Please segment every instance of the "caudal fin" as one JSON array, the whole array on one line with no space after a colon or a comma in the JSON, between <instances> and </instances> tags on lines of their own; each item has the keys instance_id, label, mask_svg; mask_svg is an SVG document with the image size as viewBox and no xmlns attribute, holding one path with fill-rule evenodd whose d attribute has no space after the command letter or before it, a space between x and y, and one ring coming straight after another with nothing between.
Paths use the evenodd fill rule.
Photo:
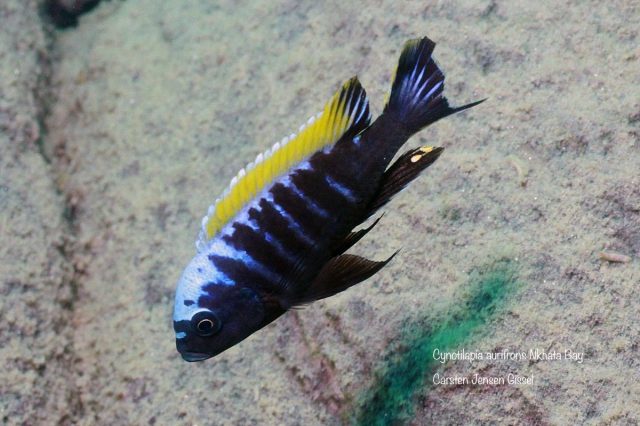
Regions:
<instances>
[{"instance_id":1,"label":"caudal fin","mask_svg":"<svg viewBox=\"0 0 640 426\"><path fill-rule=\"evenodd\" d=\"M389 99L384 112L394 116L410 133L414 133L440 119L452 114L472 107L484 101L480 100L460 107L450 107L447 100L443 95L445 77L432 57L435 44L430 38L425 38L409 40L404 46L393 83Z\"/></svg>"}]
</instances>

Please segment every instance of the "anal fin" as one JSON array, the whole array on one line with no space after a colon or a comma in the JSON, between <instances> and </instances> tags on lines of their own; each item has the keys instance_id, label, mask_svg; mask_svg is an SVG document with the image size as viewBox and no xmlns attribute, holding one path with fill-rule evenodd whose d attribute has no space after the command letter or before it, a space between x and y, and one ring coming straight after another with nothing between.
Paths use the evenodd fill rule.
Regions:
<instances>
[{"instance_id":1,"label":"anal fin","mask_svg":"<svg viewBox=\"0 0 640 426\"><path fill-rule=\"evenodd\" d=\"M419 147L421 148L412 149L400 156L385 172L382 178L380 187L377 194L371 202L367 216L368 217L374 213L381 207L391 200L392 197L402 190L425 169L436 161L444 149L441 147Z\"/></svg>"},{"instance_id":2,"label":"anal fin","mask_svg":"<svg viewBox=\"0 0 640 426\"><path fill-rule=\"evenodd\" d=\"M397 251L387 259L383 261L373 261L356 255L344 254L330 259L323 267L317 276L313 281L307 290L301 297L294 301L293 305L299 305L313 302L313 301L329 297L345 290L350 287L371 277L391 261L391 259L399 252Z\"/></svg>"}]
</instances>

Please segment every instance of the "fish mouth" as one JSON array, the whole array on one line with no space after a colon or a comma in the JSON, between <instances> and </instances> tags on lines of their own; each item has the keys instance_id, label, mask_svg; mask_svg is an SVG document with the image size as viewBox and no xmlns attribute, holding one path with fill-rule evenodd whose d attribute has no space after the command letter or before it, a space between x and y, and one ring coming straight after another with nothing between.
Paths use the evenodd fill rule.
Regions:
<instances>
[{"instance_id":1,"label":"fish mouth","mask_svg":"<svg viewBox=\"0 0 640 426\"><path fill-rule=\"evenodd\" d=\"M180 354L184 360L190 362L196 362L205 360L212 357L212 355L206 353L190 352L184 352Z\"/></svg>"}]
</instances>

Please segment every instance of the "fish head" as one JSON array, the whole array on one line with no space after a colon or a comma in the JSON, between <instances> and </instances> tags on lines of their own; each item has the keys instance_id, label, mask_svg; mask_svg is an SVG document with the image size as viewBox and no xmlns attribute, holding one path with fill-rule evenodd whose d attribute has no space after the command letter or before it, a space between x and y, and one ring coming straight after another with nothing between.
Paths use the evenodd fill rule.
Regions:
<instances>
[{"instance_id":1,"label":"fish head","mask_svg":"<svg viewBox=\"0 0 640 426\"><path fill-rule=\"evenodd\" d=\"M238 286L226 277L219 273L204 253L200 253L190 263L184 271L177 285L174 307L173 321L176 338L176 346L183 359L190 362L206 360L220 353L244 339L264 325L265 310L262 301L255 291L245 286Z\"/></svg>"}]
</instances>

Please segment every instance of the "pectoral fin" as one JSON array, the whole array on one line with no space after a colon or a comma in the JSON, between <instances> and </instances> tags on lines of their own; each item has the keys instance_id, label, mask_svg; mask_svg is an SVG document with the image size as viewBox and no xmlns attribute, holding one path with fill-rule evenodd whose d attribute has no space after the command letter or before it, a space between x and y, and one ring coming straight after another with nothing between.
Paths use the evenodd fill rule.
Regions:
<instances>
[{"instance_id":1,"label":"pectoral fin","mask_svg":"<svg viewBox=\"0 0 640 426\"><path fill-rule=\"evenodd\" d=\"M335 257L328 261L306 291L293 305L300 305L313 302L313 301L329 297L343 291L352 286L363 281L372 276L385 266L398 253L397 251L387 259L383 261L374 261L355 255L345 254Z\"/></svg>"}]
</instances>

